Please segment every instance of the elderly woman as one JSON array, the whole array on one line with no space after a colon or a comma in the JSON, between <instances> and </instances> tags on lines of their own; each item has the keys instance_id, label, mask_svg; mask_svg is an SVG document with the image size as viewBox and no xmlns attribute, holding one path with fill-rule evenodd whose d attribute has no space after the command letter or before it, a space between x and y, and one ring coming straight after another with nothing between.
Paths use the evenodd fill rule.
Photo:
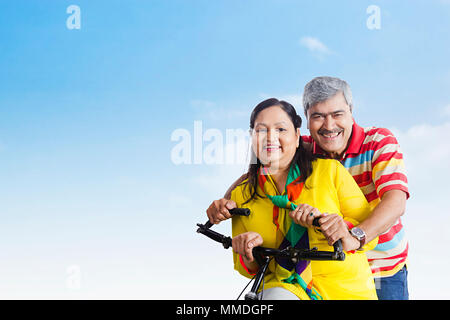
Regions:
<instances>
[{"instance_id":1,"label":"elderly woman","mask_svg":"<svg viewBox=\"0 0 450 320\"><path fill-rule=\"evenodd\" d=\"M235 269L246 277L251 277L259 267L252 254L252 247L261 246L276 248L284 248L288 245L298 247L316 247L320 250L333 251L332 244L338 239L342 240L343 248L347 255L345 261L301 261L294 265L289 261L273 260L270 264L264 279L263 299L377 299L373 278L364 251L374 247L377 239L360 248L360 242L348 232L349 226L355 226L371 213L366 199L354 180L344 167L336 160L315 159L303 147L300 133L301 119L291 104L273 98L264 101L257 105L251 114L250 125L252 133L252 147L254 159L249 167L247 178L231 192L231 198L238 207L249 208L252 213L249 217L236 216L232 218L233 254ZM328 233L328 241L321 231L311 225L314 217L320 217L321 230Z\"/></svg>"}]
</instances>

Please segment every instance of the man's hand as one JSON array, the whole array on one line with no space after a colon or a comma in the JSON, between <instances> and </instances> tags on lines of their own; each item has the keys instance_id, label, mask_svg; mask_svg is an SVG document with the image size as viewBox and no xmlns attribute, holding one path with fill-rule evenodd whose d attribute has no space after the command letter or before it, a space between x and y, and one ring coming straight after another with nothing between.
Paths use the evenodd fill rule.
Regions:
<instances>
[{"instance_id":1,"label":"man's hand","mask_svg":"<svg viewBox=\"0 0 450 320\"><path fill-rule=\"evenodd\" d=\"M213 201L209 207L206 211L209 221L214 224L219 224L220 222L228 219L232 217L228 210L238 207L234 201L225 199L226 198L223 198L218 200Z\"/></svg>"},{"instance_id":2,"label":"man's hand","mask_svg":"<svg viewBox=\"0 0 450 320\"><path fill-rule=\"evenodd\" d=\"M326 238L330 246L334 244L337 240L341 239L344 252L358 249L360 245L359 241L355 238L349 233L348 227L341 216L336 214L325 214L319 219L320 227L322 232Z\"/></svg>"}]
</instances>

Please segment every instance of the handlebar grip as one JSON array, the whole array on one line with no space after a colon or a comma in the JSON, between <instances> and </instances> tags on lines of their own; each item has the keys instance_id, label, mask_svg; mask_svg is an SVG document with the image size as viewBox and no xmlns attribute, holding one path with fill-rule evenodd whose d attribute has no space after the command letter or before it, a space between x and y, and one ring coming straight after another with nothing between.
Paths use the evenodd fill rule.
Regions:
<instances>
[{"instance_id":1,"label":"handlebar grip","mask_svg":"<svg viewBox=\"0 0 450 320\"><path fill-rule=\"evenodd\" d=\"M229 211L231 215L250 216L250 209L246 208L232 208L234 209L230 209Z\"/></svg>"},{"instance_id":2,"label":"handlebar grip","mask_svg":"<svg viewBox=\"0 0 450 320\"><path fill-rule=\"evenodd\" d=\"M342 242L339 238L333 245L334 249L334 251L339 253L343 252ZM317 227L320 227L319 218L314 218L313 222L312 224Z\"/></svg>"},{"instance_id":3,"label":"handlebar grip","mask_svg":"<svg viewBox=\"0 0 450 320\"><path fill-rule=\"evenodd\" d=\"M340 239L338 240L333 244L334 250L336 252L343 252L342 242Z\"/></svg>"},{"instance_id":4,"label":"handlebar grip","mask_svg":"<svg viewBox=\"0 0 450 320\"><path fill-rule=\"evenodd\" d=\"M250 214L250 209L246 208L234 208L229 210L230 214L233 215L249 216ZM209 220L204 224L204 227L208 229L212 227L213 226L213 222L212 224Z\"/></svg>"},{"instance_id":5,"label":"handlebar grip","mask_svg":"<svg viewBox=\"0 0 450 320\"><path fill-rule=\"evenodd\" d=\"M313 223L312 224L317 227L320 227L319 220L321 218L314 218Z\"/></svg>"},{"instance_id":6,"label":"handlebar grip","mask_svg":"<svg viewBox=\"0 0 450 320\"><path fill-rule=\"evenodd\" d=\"M204 225L204 227L208 229L212 227L214 225L208 220Z\"/></svg>"}]
</instances>

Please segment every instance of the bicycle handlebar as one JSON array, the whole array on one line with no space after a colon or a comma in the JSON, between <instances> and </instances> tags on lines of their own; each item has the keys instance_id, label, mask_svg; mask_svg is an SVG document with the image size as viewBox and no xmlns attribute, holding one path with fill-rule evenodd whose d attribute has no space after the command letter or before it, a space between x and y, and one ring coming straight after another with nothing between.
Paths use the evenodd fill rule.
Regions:
<instances>
[{"instance_id":1,"label":"bicycle handlebar","mask_svg":"<svg viewBox=\"0 0 450 320\"><path fill-rule=\"evenodd\" d=\"M295 264L300 260L336 260L341 261L345 260L345 253L343 252L341 240L338 240L333 244L334 248L334 252L326 251L318 251L317 248L307 249L288 247L282 250L258 246L252 250L255 259L260 266L260 267L254 278L255 281L250 291L245 296L245 300L258 300L259 298L257 292L264 277L270 262L269 256L288 258ZM200 224L197 224L198 228L196 232L201 233L215 241L222 243L225 249L229 248L232 244L232 239L210 229L213 224L208 220L204 225ZM229 210L232 215L235 214L247 216L250 214L250 209L237 208ZM314 226L320 227L319 218L316 218L312 221Z\"/></svg>"},{"instance_id":2,"label":"bicycle handlebar","mask_svg":"<svg viewBox=\"0 0 450 320\"><path fill-rule=\"evenodd\" d=\"M336 260L343 261L345 258L345 253L343 252L341 239L333 243L334 252L326 251L318 251L317 248L309 249L301 249L289 247L282 250L263 247L255 247L253 250L255 256L278 256L290 258L291 260L295 262L299 260ZM197 232L202 234L220 243L227 249L232 246L232 238L223 235L210 229L213 224L208 221L204 225L200 224L197 224L198 227ZM246 216L250 215L250 210L246 208L237 208L229 210L232 215L236 214ZM320 227L319 218L315 218L313 222L314 226Z\"/></svg>"}]
</instances>

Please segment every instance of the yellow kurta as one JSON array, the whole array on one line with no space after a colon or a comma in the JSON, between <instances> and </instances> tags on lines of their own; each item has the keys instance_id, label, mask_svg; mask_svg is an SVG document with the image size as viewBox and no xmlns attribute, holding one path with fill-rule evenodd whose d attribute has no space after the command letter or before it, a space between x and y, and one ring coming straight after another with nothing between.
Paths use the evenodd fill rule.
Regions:
<instances>
[{"instance_id":1,"label":"yellow kurta","mask_svg":"<svg viewBox=\"0 0 450 320\"><path fill-rule=\"evenodd\" d=\"M313 172L307 180L299 198L292 202L296 204L305 203L317 208L323 213L335 213L340 215L355 226L368 217L371 212L366 199L351 175L338 161L329 159L318 159L313 162ZM346 252L346 261L311 261L312 274L314 287L324 299L377 299L375 287L371 271L364 251L371 250L376 244L377 238L364 246L364 250L351 253ZM280 244L276 239L276 227L272 221L273 209L273 203L266 197L253 200L247 204L243 204L250 196L248 188L244 188L245 181L231 192L231 199L241 208L248 208L252 211L249 217L233 216L232 221L232 237L250 231L258 232L264 240L263 247L278 248ZM301 299L310 299L298 284L283 283L284 275L275 274L275 266L276 262L272 260L266 273L264 288L282 287L297 295ZM333 251L333 247L329 246L323 234L315 228L308 228L310 246L326 251ZM233 253L234 265L236 270L246 277L252 277L240 263L239 254ZM270 178L272 190L276 193L276 186ZM264 196L264 191L258 186L258 193Z\"/></svg>"}]
</instances>

